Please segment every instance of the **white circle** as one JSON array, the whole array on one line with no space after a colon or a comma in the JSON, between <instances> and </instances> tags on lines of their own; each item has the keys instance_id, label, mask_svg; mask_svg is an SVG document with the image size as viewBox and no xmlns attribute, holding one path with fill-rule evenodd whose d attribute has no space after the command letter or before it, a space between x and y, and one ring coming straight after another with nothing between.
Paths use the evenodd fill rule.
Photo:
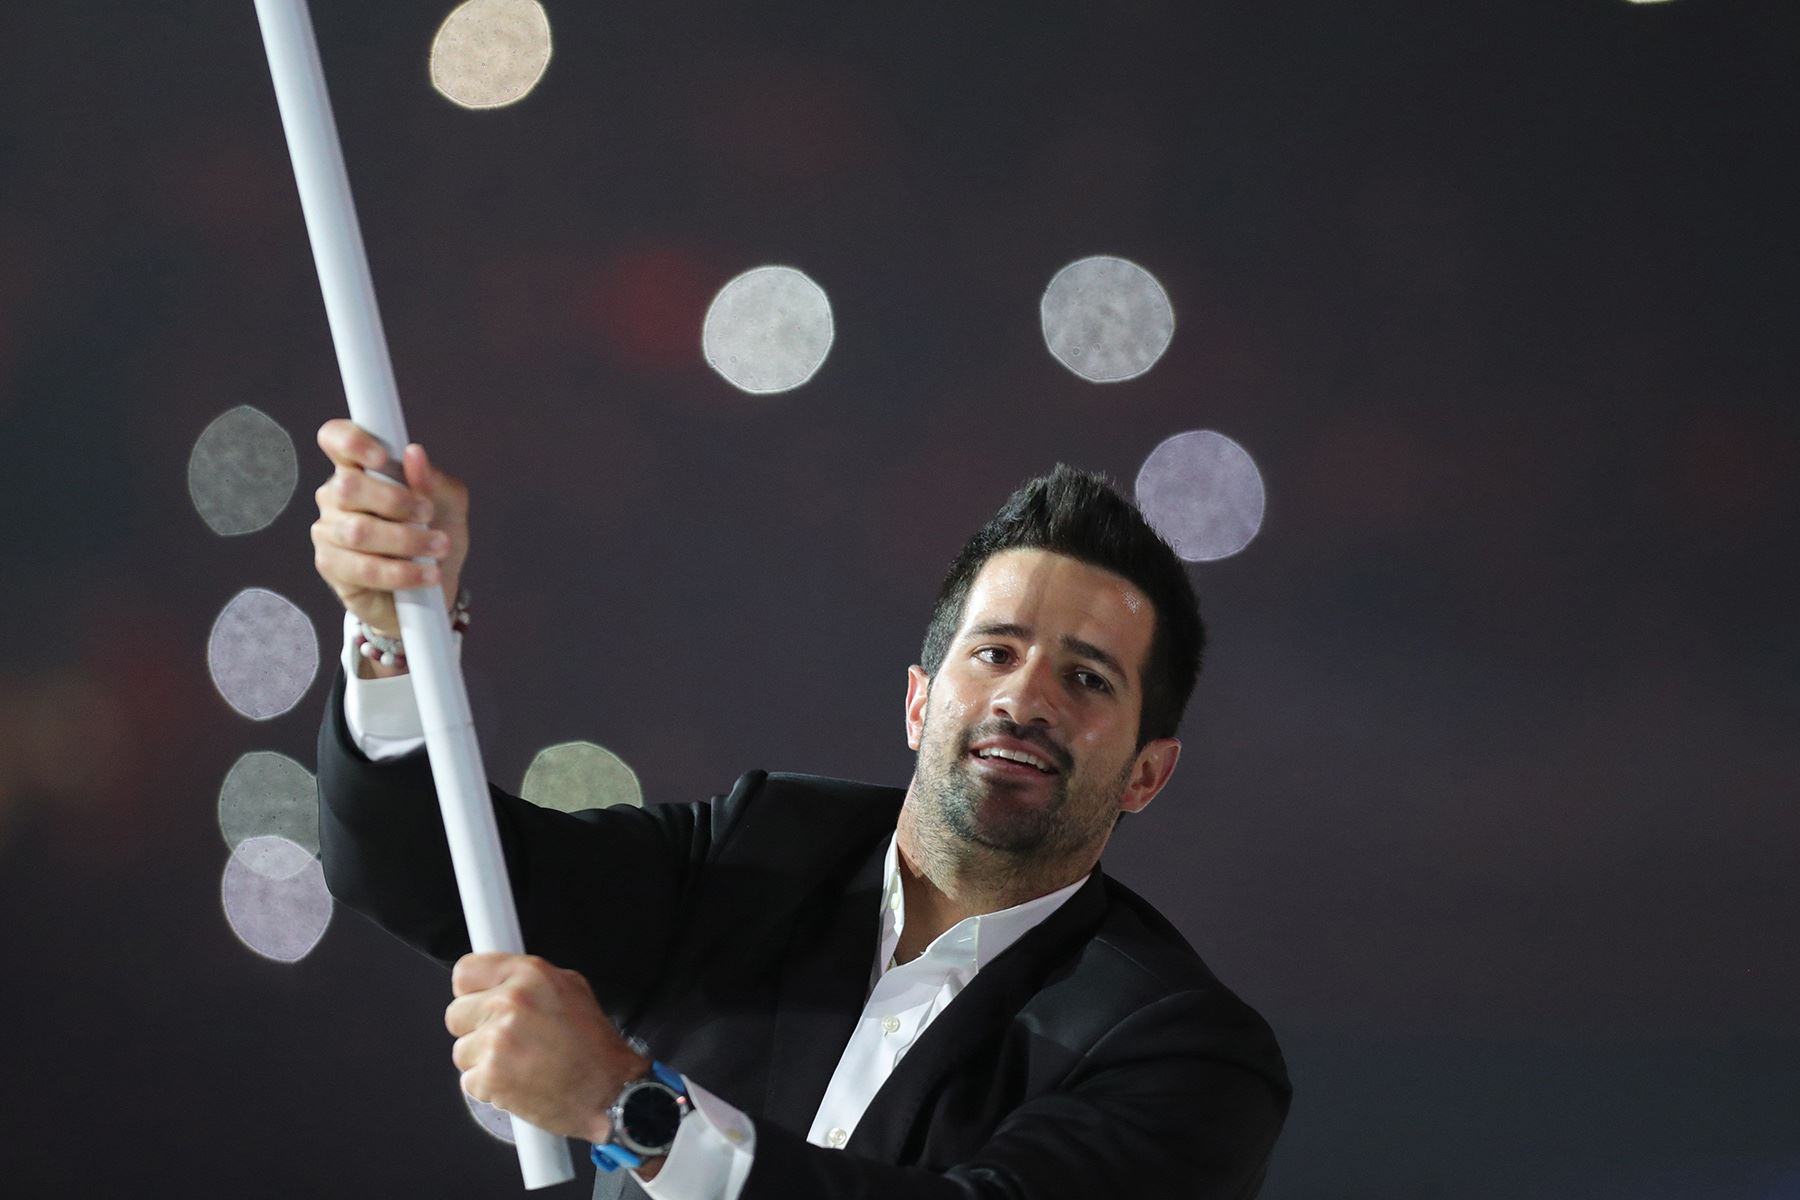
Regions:
<instances>
[{"instance_id":1,"label":"white circle","mask_svg":"<svg viewBox=\"0 0 1800 1200\"><path fill-rule=\"evenodd\" d=\"M709 365L735 387L750 394L770 394L789 390L809 381L823 363L835 336L830 302L821 288L802 272L785 266L766 266L750 270L729 281L712 300L703 323L702 350Z\"/></svg>"},{"instance_id":2,"label":"white circle","mask_svg":"<svg viewBox=\"0 0 1800 1200\"><path fill-rule=\"evenodd\" d=\"M221 787L218 808L219 826L228 846L235 848L252 837L277 835L315 855L319 851L317 789L313 775L296 760L277 752L253 751L243 755L232 765Z\"/></svg>"},{"instance_id":3,"label":"white circle","mask_svg":"<svg viewBox=\"0 0 1800 1200\"><path fill-rule=\"evenodd\" d=\"M318 638L306 615L286 599L266 589L248 588L229 601L213 625L208 644L209 669L217 691L237 711L250 719L265 720L287 712L300 700L317 674L320 658Z\"/></svg>"},{"instance_id":4,"label":"white circle","mask_svg":"<svg viewBox=\"0 0 1800 1200\"><path fill-rule=\"evenodd\" d=\"M1265 492L1261 474L1248 453L1236 441L1216 432L1204 430L1180 433L1165 440L1148 455L1135 479L1136 502L1143 516L1184 560L1192 562L1219 560L1241 551L1259 532L1265 510Z\"/></svg>"},{"instance_id":5,"label":"white circle","mask_svg":"<svg viewBox=\"0 0 1800 1200\"><path fill-rule=\"evenodd\" d=\"M1073 262L1059 270L1047 286L1039 306L1044 339L1051 354L1073 373L1094 382L1119 382L1147 373L1167 349L1174 330L1174 315L1166 293L1155 277L1137 264L1112 256L1094 256Z\"/></svg>"},{"instance_id":6,"label":"white circle","mask_svg":"<svg viewBox=\"0 0 1800 1200\"><path fill-rule=\"evenodd\" d=\"M527 771L521 786L521 796L539 806L569 812L623 805L643 807L642 788L636 773L614 753L592 742L576 741L548 747L538 752Z\"/></svg>"},{"instance_id":7,"label":"white circle","mask_svg":"<svg viewBox=\"0 0 1800 1200\"><path fill-rule=\"evenodd\" d=\"M551 56L552 44L547 14L538 0L467 0L448 15L433 38L428 67L433 86L450 101L468 109L496 108L516 103L531 91L543 77Z\"/></svg>"},{"instance_id":8,"label":"white circle","mask_svg":"<svg viewBox=\"0 0 1800 1200\"><path fill-rule=\"evenodd\" d=\"M248 838L231 853L221 881L221 900L228 923L238 938L252 951L277 961L293 962L305 957L318 943L329 924L333 905L318 860L302 847L277 835Z\"/></svg>"},{"instance_id":9,"label":"white circle","mask_svg":"<svg viewBox=\"0 0 1800 1200\"><path fill-rule=\"evenodd\" d=\"M297 456L290 436L278 423L252 406L240 405L215 418L197 438L188 464L188 487L193 504L206 524L220 536L240 535L265 528L286 508L298 482Z\"/></svg>"}]
</instances>

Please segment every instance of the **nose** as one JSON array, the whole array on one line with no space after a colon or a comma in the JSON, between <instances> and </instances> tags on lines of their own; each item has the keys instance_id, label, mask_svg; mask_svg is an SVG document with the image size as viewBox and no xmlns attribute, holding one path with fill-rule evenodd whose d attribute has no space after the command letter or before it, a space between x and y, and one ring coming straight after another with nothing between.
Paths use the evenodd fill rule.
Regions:
<instances>
[{"instance_id":1,"label":"nose","mask_svg":"<svg viewBox=\"0 0 1800 1200\"><path fill-rule=\"evenodd\" d=\"M1015 670L1007 673L1001 686L995 690L991 705L992 712L1019 725L1054 725L1059 714L1057 703L1058 699L1052 665L1039 656L1031 656Z\"/></svg>"}]
</instances>

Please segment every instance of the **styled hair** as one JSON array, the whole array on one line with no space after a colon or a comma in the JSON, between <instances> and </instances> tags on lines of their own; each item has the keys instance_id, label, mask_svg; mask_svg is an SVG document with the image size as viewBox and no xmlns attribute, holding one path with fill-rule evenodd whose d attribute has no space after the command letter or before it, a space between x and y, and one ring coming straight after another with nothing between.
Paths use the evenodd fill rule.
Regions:
<instances>
[{"instance_id":1,"label":"styled hair","mask_svg":"<svg viewBox=\"0 0 1800 1200\"><path fill-rule=\"evenodd\" d=\"M1025 482L963 546L941 584L922 647L921 666L934 678L962 622L968 593L983 564L994 554L1013 549L1038 549L1060 554L1118 575L1140 589L1152 602L1155 620L1152 640L1141 668L1142 699L1137 745L1175 735L1199 671L1206 638L1197 598L1180 559L1137 510L1101 476L1059 464L1050 473Z\"/></svg>"}]
</instances>

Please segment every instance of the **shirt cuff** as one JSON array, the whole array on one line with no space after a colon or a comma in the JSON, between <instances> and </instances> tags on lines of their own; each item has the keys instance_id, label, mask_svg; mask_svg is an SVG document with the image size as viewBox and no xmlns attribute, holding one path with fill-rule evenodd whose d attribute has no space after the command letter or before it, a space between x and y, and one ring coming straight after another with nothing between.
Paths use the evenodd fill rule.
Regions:
<instances>
[{"instance_id":1,"label":"shirt cuff","mask_svg":"<svg viewBox=\"0 0 1800 1200\"><path fill-rule=\"evenodd\" d=\"M687 1093L695 1109L681 1123L669 1153L655 1179L638 1181L651 1200L737 1200L749 1175L755 1148L755 1127L748 1116L684 1077Z\"/></svg>"},{"instance_id":2,"label":"shirt cuff","mask_svg":"<svg viewBox=\"0 0 1800 1200\"><path fill-rule=\"evenodd\" d=\"M357 618L346 612L342 660L347 681L344 702L345 723L352 742L367 759L378 762L400 758L425 746L423 724L410 674L370 680L358 677L359 655L354 641L361 630ZM452 652L460 664L462 633L452 630Z\"/></svg>"}]
</instances>

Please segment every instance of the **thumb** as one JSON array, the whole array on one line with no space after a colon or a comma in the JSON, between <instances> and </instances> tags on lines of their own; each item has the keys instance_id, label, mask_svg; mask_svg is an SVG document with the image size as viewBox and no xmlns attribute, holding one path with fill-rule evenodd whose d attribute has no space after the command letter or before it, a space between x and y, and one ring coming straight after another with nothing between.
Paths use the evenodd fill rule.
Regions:
<instances>
[{"instance_id":1,"label":"thumb","mask_svg":"<svg viewBox=\"0 0 1800 1200\"><path fill-rule=\"evenodd\" d=\"M423 446L418 443L410 443L404 451L404 472L409 488L417 495L422 495L430 500L434 509L432 525L442 528L460 522L466 512L466 502L460 480L436 468L431 462Z\"/></svg>"},{"instance_id":2,"label":"thumb","mask_svg":"<svg viewBox=\"0 0 1800 1200\"><path fill-rule=\"evenodd\" d=\"M417 493L428 496L433 492L432 483L437 472L432 468L423 445L415 442L407 445L403 452L403 471L408 486Z\"/></svg>"}]
</instances>

